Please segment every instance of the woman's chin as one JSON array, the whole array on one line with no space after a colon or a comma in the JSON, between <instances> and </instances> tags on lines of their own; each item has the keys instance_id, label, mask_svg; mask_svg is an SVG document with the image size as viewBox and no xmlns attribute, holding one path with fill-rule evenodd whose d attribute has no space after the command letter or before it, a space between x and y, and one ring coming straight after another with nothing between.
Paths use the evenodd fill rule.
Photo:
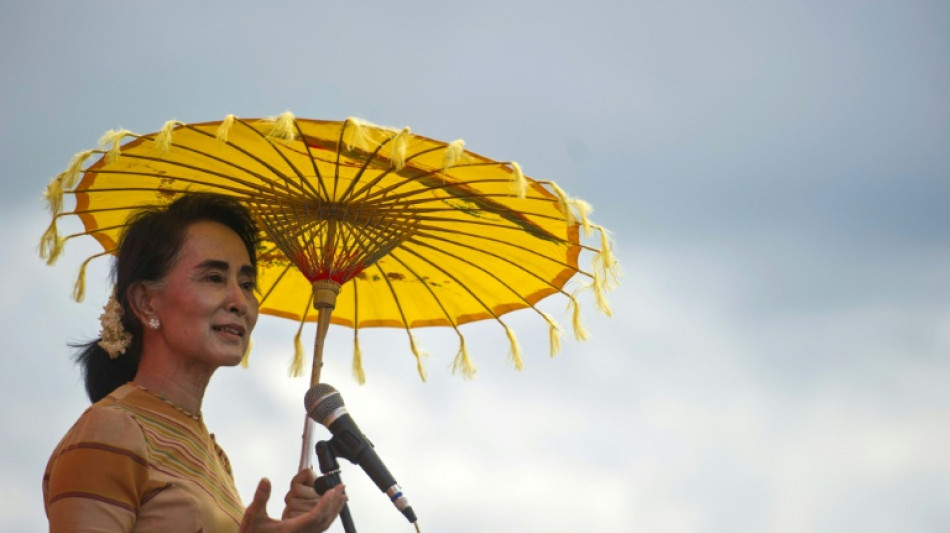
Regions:
<instances>
[{"instance_id":1,"label":"woman's chin","mask_svg":"<svg viewBox=\"0 0 950 533\"><path fill-rule=\"evenodd\" d=\"M218 355L216 358L219 367L231 367L239 365L244 358L246 350L236 349Z\"/></svg>"},{"instance_id":2,"label":"woman's chin","mask_svg":"<svg viewBox=\"0 0 950 533\"><path fill-rule=\"evenodd\" d=\"M245 353L243 352L240 354L242 355L229 357L227 361L224 366L232 367L240 364L244 358Z\"/></svg>"}]
</instances>

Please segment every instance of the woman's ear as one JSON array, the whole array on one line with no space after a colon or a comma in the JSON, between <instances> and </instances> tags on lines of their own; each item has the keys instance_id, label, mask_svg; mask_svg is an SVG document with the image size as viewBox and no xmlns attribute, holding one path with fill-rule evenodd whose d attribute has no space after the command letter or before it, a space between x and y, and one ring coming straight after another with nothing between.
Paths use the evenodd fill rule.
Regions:
<instances>
[{"instance_id":1,"label":"woman's ear","mask_svg":"<svg viewBox=\"0 0 950 533\"><path fill-rule=\"evenodd\" d=\"M127 299L132 311L136 316L141 324L146 325L149 319L156 316L156 306L155 304L157 292L156 288L144 282L138 282L131 285L127 292Z\"/></svg>"}]
</instances>

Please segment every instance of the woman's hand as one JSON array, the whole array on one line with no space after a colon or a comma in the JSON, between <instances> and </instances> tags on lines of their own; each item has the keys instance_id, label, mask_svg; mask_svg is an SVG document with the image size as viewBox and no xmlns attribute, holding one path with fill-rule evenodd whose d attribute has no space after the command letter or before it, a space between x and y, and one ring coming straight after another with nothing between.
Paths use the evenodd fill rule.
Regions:
<instances>
[{"instance_id":1,"label":"woman's hand","mask_svg":"<svg viewBox=\"0 0 950 533\"><path fill-rule=\"evenodd\" d=\"M285 499L288 505L284 513L284 519L279 521L268 517L266 510L266 504L270 496L271 488L270 481L265 478L261 480L251 503L246 510L239 531L241 533L318 533L326 530L340 512L347 498L343 491L344 487L340 485L328 491L321 497L311 498L309 492L300 488L314 490L303 483L313 476L313 471L305 470L297 474L291 483L291 489Z\"/></svg>"},{"instance_id":2,"label":"woman's hand","mask_svg":"<svg viewBox=\"0 0 950 533\"><path fill-rule=\"evenodd\" d=\"M282 515L282 519L292 518L304 514L309 511L319 503L320 496L313 487L316 477L315 473L311 468L306 468L297 473L291 481L289 489L284 499L286 505Z\"/></svg>"}]
</instances>

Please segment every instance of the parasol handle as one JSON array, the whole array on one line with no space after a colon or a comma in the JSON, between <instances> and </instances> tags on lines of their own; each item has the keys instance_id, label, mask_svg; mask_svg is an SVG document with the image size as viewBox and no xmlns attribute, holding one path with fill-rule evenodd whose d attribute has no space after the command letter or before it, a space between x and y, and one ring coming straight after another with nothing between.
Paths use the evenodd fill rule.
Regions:
<instances>
[{"instance_id":1,"label":"parasol handle","mask_svg":"<svg viewBox=\"0 0 950 533\"><path fill-rule=\"evenodd\" d=\"M330 280L318 280L313 283L314 301L313 305L318 311L317 331L314 346L310 384L310 388L319 383L323 362L323 355L324 341L328 331L331 317L340 288L340 284ZM314 435L315 423L306 413L305 418L301 454L298 471L312 466L312 457L315 447L315 439Z\"/></svg>"}]
</instances>

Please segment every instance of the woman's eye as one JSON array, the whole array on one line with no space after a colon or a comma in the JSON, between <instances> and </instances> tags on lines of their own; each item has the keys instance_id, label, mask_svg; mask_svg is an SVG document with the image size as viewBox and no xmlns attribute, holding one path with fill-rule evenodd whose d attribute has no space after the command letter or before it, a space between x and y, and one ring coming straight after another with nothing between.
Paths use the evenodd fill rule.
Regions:
<instances>
[{"instance_id":1,"label":"woman's eye","mask_svg":"<svg viewBox=\"0 0 950 533\"><path fill-rule=\"evenodd\" d=\"M225 278L220 274L216 273L212 273L207 276L208 280L212 282L218 283L223 282Z\"/></svg>"},{"instance_id":2,"label":"woman's eye","mask_svg":"<svg viewBox=\"0 0 950 533\"><path fill-rule=\"evenodd\" d=\"M243 282L241 283L241 287L245 290L250 291L254 291L256 288L256 283L252 281L246 281L248 282Z\"/></svg>"}]
</instances>

